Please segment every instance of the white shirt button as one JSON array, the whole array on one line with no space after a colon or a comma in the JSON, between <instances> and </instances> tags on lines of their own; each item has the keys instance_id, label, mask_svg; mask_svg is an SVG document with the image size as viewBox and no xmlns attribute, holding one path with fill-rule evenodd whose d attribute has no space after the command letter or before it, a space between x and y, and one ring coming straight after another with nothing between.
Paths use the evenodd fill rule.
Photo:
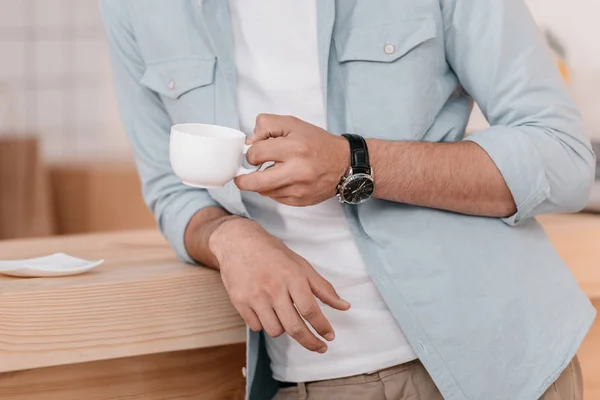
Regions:
<instances>
[{"instance_id":1,"label":"white shirt button","mask_svg":"<svg viewBox=\"0 0 600 400\"><path fill-rule=\"evenodd\" d=\"M176 86L175 82L174 80L170 80L168 84L168 88L171 90L174 90Z\"/></svg>"},{"instance_id":2,"label":"white shirt button","mask_svg":"<svg viewBox=\"0 0 600 400\"><path fill-rule=\"evenodd\" d=\"M391 55L392 54L396 51L396 47L392 44L387 44L384 46L384 50L385 54Z\"/></svg>"},{"instance_id":3,"label":"white shirt button","mask_svg":"<svg viewBox=\"0 0 600 400\"><path fill-rule=\"evenodd\" d=\"M246 378L247 376L247 372L246 367L243 367L241 372L242 372L243 377Z\"/></svg>"}]
</instances>

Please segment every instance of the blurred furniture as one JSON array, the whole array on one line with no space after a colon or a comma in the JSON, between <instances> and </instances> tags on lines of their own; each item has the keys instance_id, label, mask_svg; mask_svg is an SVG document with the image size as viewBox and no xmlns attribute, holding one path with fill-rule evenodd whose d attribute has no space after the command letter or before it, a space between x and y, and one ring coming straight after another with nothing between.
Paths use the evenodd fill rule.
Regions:
<instances>
[{"instance_id":1,"label":"blurred furniture","mask_svg":"<svg viewBox=\"0 0 600 400\"><path fill-rule=\"evenodd\" d=\"M155 228L154 218L143 201L139 179L134 165L129 162L92 161L83 163L66 163L45 165L40 157L38 139L31 137L14 137L4 135L0 137L0 240L5 239L39 237L57 234L70 234L131 229Z\"/></svg>"},{"instance_id":2,"label":"blurred furniture","mask_svg":"<svg viewBox=\"0 0 600 400\"><path fill-rule=\"evenodd\" d=\"M35 237L51 235L54 231L51 198L48 181L47 171L40 158L37 139L30 137L13 137L2 135L0 139L0 239Z\"/></svg>"},{"instance_id":3,"label":"blurred furniture","mask_svg":"<svg viewBox=\"0 0 600 400\"><path fill-rule=\"evenodd\" d=\"M123 162L88 162L84 163L76 163L54 164L50 166L50 174L52 187L56 225L56 234L71 234L117 230L151 228L155 227L154 218L143 201L139 179L135 168L131 163Z\"/></svg>"},{"instance_id":4,"label":"blurred furniture","mask_svg":"<svg viewBox=\"0 0 600 400\"><path fill-rule=\"evenodd\" d=\"M217 272L183 264L175 259L167 244L154 229L139 231L96 234L0 242L0 254L8 258L22 258L62 251L82 258L107 260L106 264L88 274L76 277L26 280L0 276L0 399L55 400L108 400L243 399L244 382L243 378L245 326L230 303ZM557 215L540 218L556 247L595 306L600 311L600 248L597 244L600 233L600 215ZM600 320L594 324L579 353L584 372L586 399L600 399Z\"/></svg>"}]
</instances>

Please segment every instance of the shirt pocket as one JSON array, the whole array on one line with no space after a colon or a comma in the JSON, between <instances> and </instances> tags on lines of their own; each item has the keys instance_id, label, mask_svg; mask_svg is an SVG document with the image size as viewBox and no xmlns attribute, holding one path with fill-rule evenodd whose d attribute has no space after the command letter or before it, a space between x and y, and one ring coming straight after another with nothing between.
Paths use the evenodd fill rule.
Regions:
<instances>
[{"instance_id":1,"label":"shirt pocket","mask_svg":"<svg viewBox=\"0 0 600 400\"><path fill-rule=\"evenodd\" d=\"M421 138L434 121L439 93L438 84L445 60L443 43L439 39L435 22L433 17L426 16L381 26L362 28L334 36L334 43L346 87L347 106L350 112L350 122L356 133L389 139L404 140L415 140Z\"/></svg>"},{"instance_id":2,"label":"shirt pocket","mask_svg":"<svg viewBox=\"0 0 600 400\"><path fill-rule=\"evenodd\" d=\"M174 124L190 122L205 123L214 123L215 107L215 93L214 82L216 58L204 59L183 59L155 62L148 65L140 83L159 94L159 95Z\"/></svg>"}]
</instances>

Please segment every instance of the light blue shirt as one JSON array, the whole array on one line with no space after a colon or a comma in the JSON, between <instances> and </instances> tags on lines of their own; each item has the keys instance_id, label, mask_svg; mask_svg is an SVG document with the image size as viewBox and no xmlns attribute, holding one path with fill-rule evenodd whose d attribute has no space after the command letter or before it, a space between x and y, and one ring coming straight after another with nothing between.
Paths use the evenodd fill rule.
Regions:
<instances>
[{"instance_id":1,"label":"light blue shirt","mask_svg":"<svg viewBox=\"0 0 600 400\"><path fill-rule=\"evenodd\" d=\"M351 132L382 139L445 142L469 140L481 146L495 163L507 183L517 205L518 213L506 219L482 218L379 200L345 208L348 223L374 282L418 356L447 400L531 400L539 398L571 360L594 318L595 311L533 217L542 213L577 211L586 203L594 173L594 156L582 129L582 122L538 30L522 0L318 0L319 57L328 115L328 129L335 134ZM220 206L235 214L247 216L239 191L232 183L221 189L207 191L184 186L172 172L167 151L171 124L190 122L209 123L238 128L235 94L236 80L232 30L227 0L102 0L101 5L112 54L114 74L123 120L134 149L146 202L155 214L159 227L183 261L192 262L184 247L184 232L191 217L203 207ZM248 397L253 400L269 399L275 391L261 334L248 333ZM464 139L464 132L474 99L492 126Z\"/></svg>"}]
</instances>

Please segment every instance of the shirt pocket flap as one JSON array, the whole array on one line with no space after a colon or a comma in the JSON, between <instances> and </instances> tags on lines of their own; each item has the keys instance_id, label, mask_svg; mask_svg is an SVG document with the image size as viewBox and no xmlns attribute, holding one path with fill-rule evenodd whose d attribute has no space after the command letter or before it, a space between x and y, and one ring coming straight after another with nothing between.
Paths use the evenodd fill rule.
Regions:
<instances>
[{"instance_id":1,"label":"shirt pocket flap","mask_svg":"<svg viewBox=\"0 0 600 400\"><path fill-rule=\"evenodd\" d=\"M398 59L420 44L436 37L436 26L432 17L424 17L422 18L403 21L393 24L351 31L347 34L336 35L334 40L339 62L358 60L384 62L392 62Z\"/></svg>"},{"instance_id":2,"label":"shirt pocket flap","mask_svg":"<svg viewBox=\"0 0 600 400\"><path fill-rule=\"evenodd\" d=\"M140 82L144 85L156 92L169 98L175 99L192 90L213 83L216 59L208 59L181 60L161 62L149 64Z\"/></svg>"}]
</instances>

